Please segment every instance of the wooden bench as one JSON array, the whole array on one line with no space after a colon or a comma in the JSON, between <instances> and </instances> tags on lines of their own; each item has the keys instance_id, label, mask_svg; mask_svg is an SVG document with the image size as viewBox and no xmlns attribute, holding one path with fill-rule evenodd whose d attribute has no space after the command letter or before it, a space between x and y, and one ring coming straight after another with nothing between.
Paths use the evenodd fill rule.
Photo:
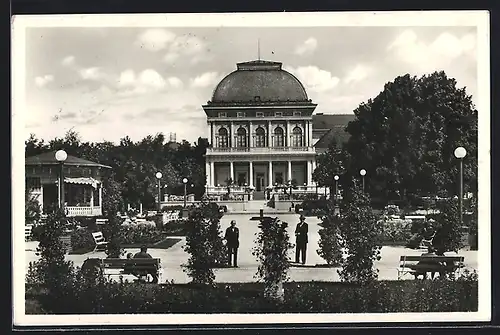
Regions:
<instances>
[{"instance_id":1,"label":"wooden bench","mask_svg":"<svg viewBox=\"0 0 500 335\"><path fill-rule=\"evenodd\" d=\"M406 274L410 274L414 275L416 280L418 275L424 275L424 279L427 273L431 272L450 274L460 270L460 269L464 267L464 256L420 256L401 256L398 271L398 280L402 278ZM426 264L419 264L422 260Z\"/></svg>"},{"instance_id":2,"label":"wooden bench","mask_svg":"<svg viewBox=\"0 0 500 335\"><path fill-rule=\"evenodd\" d=\"M93 232L92 235L96 246L95 247L93 251L94 252L101 248L105 248L106 247L108 243L105 239L102 232Z\"/></svg>"},{"instance_id":3,"label":"wooden bench","mask_svg":"<svg viewBox=\"0 0 500 335\"><path fill-rule=\"evenodd\" d=\"M115 275L122 275L124 274L133 275L139 279L147 281L148 274L156 273L159 282L161 273L160 268L160 258L134 258L130 259L110 258L102 259L100 264L104 274L109 277ZM117 273L110 273L109 269L110 270L121 270Z\"/></svg>"},{"instance_id":4,"label":"wooden bench","mask_svg":"<svg viewBox=\"0 0 500 335\"><path fill-rule=\"evenodd\" d=\"M103 225L108 223L108 219L98 219L100 218L96 219L96 225Z\"/></svg>"},{"instance_id":5,"label":"wooden bench","mask_svg":"<svg viewBox=\"0 0 500 335\"><path fill-rule=\"evenodd\" d=\"M32 237L32 232L33 226L31 225L26 225L25 228L25 241L30 241Z\"/></svg>"}]
</instances>

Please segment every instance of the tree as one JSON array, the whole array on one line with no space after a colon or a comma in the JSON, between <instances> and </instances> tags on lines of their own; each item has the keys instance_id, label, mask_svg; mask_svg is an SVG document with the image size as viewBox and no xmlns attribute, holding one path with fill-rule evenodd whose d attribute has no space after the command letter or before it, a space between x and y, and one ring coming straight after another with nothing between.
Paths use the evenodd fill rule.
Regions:
<instances>
[{"instance_id":1,"label":"tree","mask_svg":"<svg viewBox=\"0 0 500 335\"><path fill-rule=\"evenodd\" d=\"M327 201L324 213L320 218L322 221L322 227L319 231L319 248L316 253L325 260L329 266L335 266L341 264L342 260L342 256L340 236L340 218L336 213L336 202L331 199Z\"/></svg>"},{"instance_id":2,"label":"tree","mask_svg":"<svg viewBox=\"0 0 500 335\"><path fill-rule=\"evenodd\" d=\"M337 143L333 140L326 151L317 156L317 166L313 173L312 177L319 187L329 187L331 191L334 187L335 183L334 176L343 173L345 156L340 147L338 147Z\"/></svg>"},{"instance_id":3,"label":"tree","mask_svg":"<svg viewBox=\"0 0 500 335\"><path fill-rule=\"evenodd\" d=\"M464 146L469 153L464 160L464 183L466 191L474 192L477 188L477 113L471 99L464 88L457 88L456 79L448 78L443 71L416 78L409 75L399 76L392 82L386 84L383 91L376 97L363 103L354 111L356 119L348 124L347 129L350 136L345 148L350 155L348 170L349 177L355 177L360 169L367 169L369 177L366 181L366 188L373 195L389 198L404 198L407 194L430 195L455 194L458 165L452 153L457 146Z\"/></svg>"},{"instance_id":4,"label":"tree","mask_svg":"<svg viewBox=\"0 0 500 335\"><path fill-rule=\"evenodd\" d=\"M123 206L121 195L121 189L119 184L114 180L113 176L104 179L103 188L103 213L109 222L105 226L104 232L106 235L108 242L106 252L109 258L118 258L123 254L123 250L121 247L120 234L121 226L123 222L118 213Z\"/></svg>"},{"instance_id":5,"label":"tree","mask_svg":"<svg viewBox=\"0 0 500 335\"><path fill-rule=\"evenodd\" d=\"M359 283L363 284L377 279L377 271L373 268L374 261L380 259L380 250L381 246L379 242L380 232L380 227L377 223L377 217L373 212L369 204L370 202L368 194L363 192L354 178L344 193L344 198L342 202L340 220L339 220L342 245L346 250L347 256L342 263L342 269L338 272L342 281Z\"/></svg>"},{"instance_id":6,"label":"tree","mask_svg":"<svg viewBox=\"0 0 500 335\"><path fill-rule=\"evenodd\" d=\"M33 225L39 222L41 216L41 212L40 205L37 199L31 192L32 188L26 187L25 194L25 221L26 225Z\"/></svg>"},{"instance_id":7,"label":"tree","mask_svg":"<svg viewBox=\"0 0 500 335\"><path fill-rule=\"evenodd\" d=\"M462 238L462 230L460 225L458 199L449 199L438 204L439 213L432 216L435 220L436 224L434 228L435 230L435 235L433 239L433 245L438 252L444 252L453 251L458 252L463 247Z\"/></svg>"},{"instance_id":8,"label":"tree","mask_svg":"<svg viewBox=\"0 0 500 335\"><path fill-rule=\"evenodd\" d=\"M259 263L257 275L265 284L265 295L270 298L284 299L282 295L283 290L282 283L289 279L287 272L290 266L288 252L293 246L289 241L289 236L287 230L288 224L279 220L278 218L262 218L259 224L260 232L257 234L256 245L251 253L258 258Z\"/></svg>"}]
</instances>

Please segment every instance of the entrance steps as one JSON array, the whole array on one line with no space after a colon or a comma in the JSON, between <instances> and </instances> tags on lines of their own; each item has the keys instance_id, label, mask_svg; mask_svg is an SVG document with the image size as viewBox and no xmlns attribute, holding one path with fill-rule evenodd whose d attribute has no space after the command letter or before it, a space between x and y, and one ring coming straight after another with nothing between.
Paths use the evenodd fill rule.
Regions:
<instances>
[{"instance_id":1,"label":"entrance steps","mask_svg":"<svg viewBox=\"0 0 500 335\"><path fill-rule=\"evenodd\" d=\"M228 210L228 214L259 214L261 209L263 209L265 215L266 214L276 214L280 213L282 214L287 213L291 213L287 210L278 210L274 208L267 206L267 200L250 200L252 201L247 201L245 202L243 210Z\"/></svg>"}]
</instances>

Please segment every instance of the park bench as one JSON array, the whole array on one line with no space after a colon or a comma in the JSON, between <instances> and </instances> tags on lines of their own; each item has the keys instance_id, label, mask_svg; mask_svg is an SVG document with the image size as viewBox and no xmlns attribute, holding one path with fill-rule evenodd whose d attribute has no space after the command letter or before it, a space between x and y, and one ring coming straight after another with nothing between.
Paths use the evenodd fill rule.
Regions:
<instances>
[{"instance_id":1,"label":"park bench","mask_svg":"<svg viewBox=\"0 0 500 335\"><path fill-rule=\"evenodd\" d=\"M26 225L25 228L25 241L30 241L32 237L32 232L33 226L31 225Z\"/></svg>"},{"instance_id":2,"label":"park bench","mask_svg":"<svg viewBox=\"0 0 500 335\"><path fill-rule=\"evenodd\" d=\"M147 281L148 274L155 273L157 274L159 282L161 273L160 268L160 258L133 258L129 259L113 258L104 258L106 259L101 259L100 264L103 273L109 277L115 275L133 275L139 279ZM119 270L118 272L110 271L111 270Z\"/></svg>"},{"instance_id":3,"label":"park bench","mask_svg":"<svg viewBox=\"0 0 500 335\"><path fill-rule=\"evenodd\" d=\"M107 223L108 221L108 219L97 218L96 221L96 225L103 225Z\"/></svg>"},{"instance_id":4,"label":"park bench","mask_svg":"<svg viewBox=\"0 0 500 335\"><path fill-rule=\"evenodd\" d=\"M95 245L94 252L101 248L105 248L106 247L108 243L105 239L102 232L93 232L92 234L96 247Z\"/></svg>"},{"instance_id":5,"label":"park bench","mask_svg":"<svg viewBox=\"0 0 500 335\"><path fill-rule=\"evenodd\" d=\"M402 278L406 274L413 274L417 280L417 276L423 274L425 279L428 272L445 273L446 275L454 273L464 267L464 256L420 256L401 256L398 271L398 280ZM422 260L426 264L419 264Z\"/></svg>"}]
</instances>

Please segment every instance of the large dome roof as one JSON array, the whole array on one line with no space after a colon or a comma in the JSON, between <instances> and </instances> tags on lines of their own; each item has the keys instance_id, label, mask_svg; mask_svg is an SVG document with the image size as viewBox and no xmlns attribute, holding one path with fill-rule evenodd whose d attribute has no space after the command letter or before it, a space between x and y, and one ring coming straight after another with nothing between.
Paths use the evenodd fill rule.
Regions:
<instances>
[{"instance_id":1,"label":"large dome roof","mask_svg":"<svg viewBox=\"0 0 500 335\"><path fill-rule=\"evenodd\" d=\"M258 60L256 61L246 62L237 64L237 70L226 76L217 86L214 91L211 103L257 102L279 102L308 101L307 95L303 86L297 78L288 72L282 69L282 63Z\"/></svg>"}]
</instances>

